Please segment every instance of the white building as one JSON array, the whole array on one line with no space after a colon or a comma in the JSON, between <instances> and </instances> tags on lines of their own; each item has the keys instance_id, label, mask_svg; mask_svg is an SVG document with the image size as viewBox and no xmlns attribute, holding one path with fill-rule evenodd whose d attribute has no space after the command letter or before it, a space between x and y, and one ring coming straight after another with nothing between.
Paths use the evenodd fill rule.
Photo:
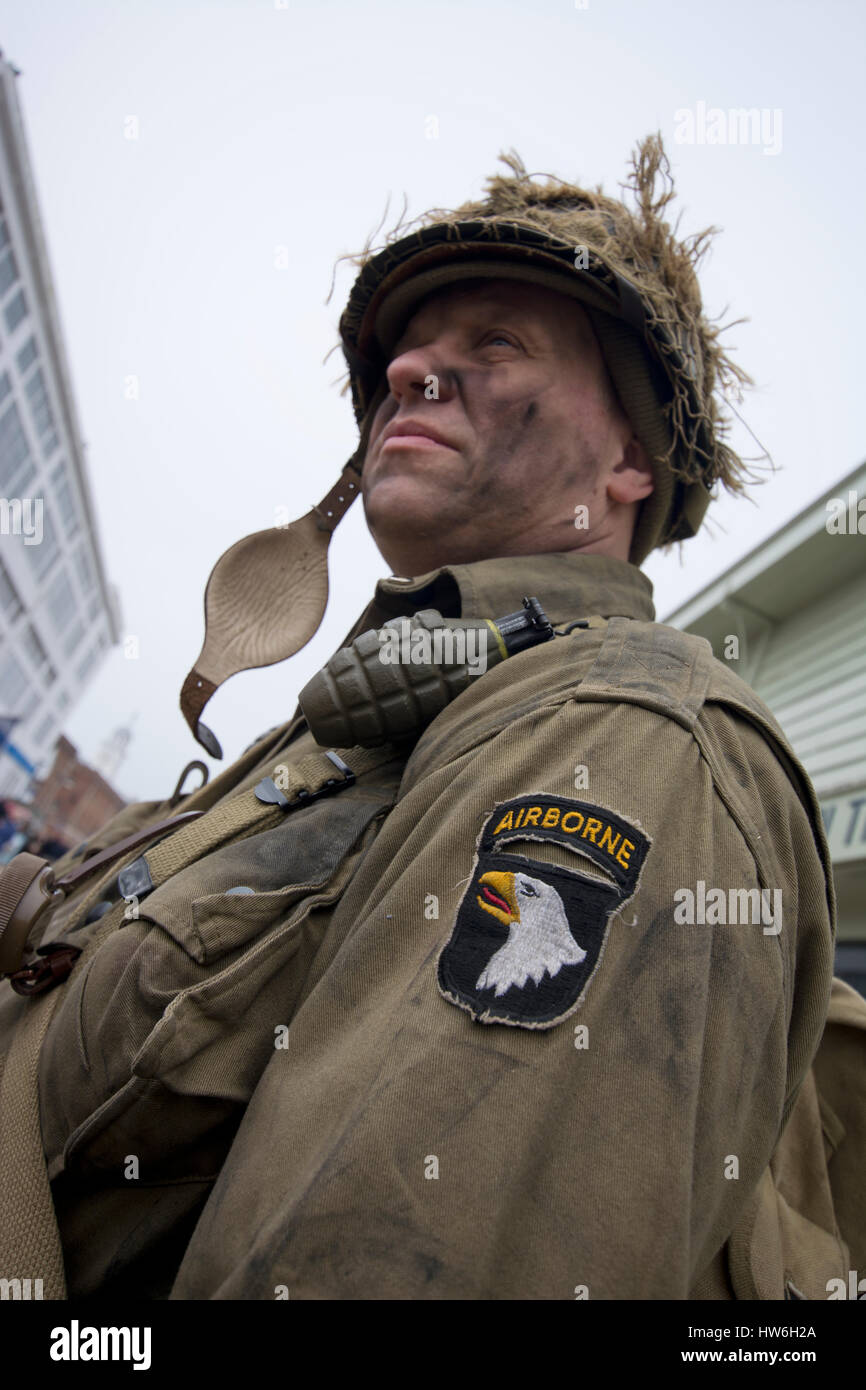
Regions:
<instances>
[{"instance_id":1,"label":"white building","mask_svg":"<svg viewBox=\"0 0 866 1390\"><path fill-rule=\"evenodd\" d=\"M100 548L79 425L16 89L16 69L0 56L0 731L14 721L0 755L0 795L20 796L29 785L29 766L45 771L55 737L111 645L119 641L119 614L116 591L109 585Z\"/></svg>"},{"instance_id":2,"label":"white building","mask_svg":"<svg viewBox=\"0 0 866 1390\"><path fill-rule=\"evenodd\" d=\"M728 660L773 712L813 781L821 805L834 868L838 912L837 973L866 994L866 467L860 467L836 483L818 500L686 604L665 618L666 623L708 638L718 659Z\"/></svg>"}]
</instances>

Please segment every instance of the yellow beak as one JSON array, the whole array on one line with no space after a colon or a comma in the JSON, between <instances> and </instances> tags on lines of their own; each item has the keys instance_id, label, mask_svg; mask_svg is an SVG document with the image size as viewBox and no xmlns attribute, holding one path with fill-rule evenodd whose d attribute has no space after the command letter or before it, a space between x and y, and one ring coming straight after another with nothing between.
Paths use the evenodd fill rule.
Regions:
<instances>
[{"instance_id":1,"label":"yellow beak","mask_svg":"<svg viewBox=\"0 0 866 1390\"><path fill-rule=\"evenodd\" d=\"M505 925L520 920L520 914L516 899L514 877L514 873L503 871L489 871L481 876L477 884L482 891L476 896L479 905Z\"/></svg>"}]
</instances>

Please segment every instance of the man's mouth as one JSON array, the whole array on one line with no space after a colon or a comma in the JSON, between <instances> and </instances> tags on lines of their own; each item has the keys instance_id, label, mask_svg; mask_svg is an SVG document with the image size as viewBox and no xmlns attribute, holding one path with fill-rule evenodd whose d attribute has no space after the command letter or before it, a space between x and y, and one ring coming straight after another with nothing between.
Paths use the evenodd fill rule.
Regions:
<instances>
[{"instance_id":1,"label":"man's mouth","mask_svg":"<svg viewBox=\"0 0 866 1390\"><path fill-rule=\"evenodd\" d=\"M381 449L402 447L425 448L436 447L449 449L454 447L436 431L417 421L408 420L399 422L392 421L383 432Z\"/></svg>"},{"instance_id":2,"label":"man's mouth","mask_svg":"<svg viewBox=\"0 0 866 1390\"><path fill-rule=\"evenodd\" d=\"M442 449L452 447L443 444L426 435L398 435L392 437L384 442L382 448L389 451L396 449L409 447Z\"/></svg>"}]
</instances>

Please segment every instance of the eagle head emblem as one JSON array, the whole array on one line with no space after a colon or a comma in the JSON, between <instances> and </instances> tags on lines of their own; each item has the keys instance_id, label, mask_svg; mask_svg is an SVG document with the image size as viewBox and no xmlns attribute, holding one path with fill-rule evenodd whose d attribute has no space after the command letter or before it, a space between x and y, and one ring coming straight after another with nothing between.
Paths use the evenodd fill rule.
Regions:
<instances>
[{"instance_id":1,"label":"eagle head emblem","mask_svg":"<svg viewBox=\"0 0 866 1390\"><path fill-rule=\"evenodd\" d=\"M509 929L508 941L489 959L477 982L477 989L494 989L496 998L502 995L513 985L522 988L530 978L537 986L545 975L556 976L563 965L579 964L586 958L586 951L578 945L572 934L561 897L552 885L522 872L488 871L479 878L477 900L480 907Z\"/></svg>"}]
</instances>

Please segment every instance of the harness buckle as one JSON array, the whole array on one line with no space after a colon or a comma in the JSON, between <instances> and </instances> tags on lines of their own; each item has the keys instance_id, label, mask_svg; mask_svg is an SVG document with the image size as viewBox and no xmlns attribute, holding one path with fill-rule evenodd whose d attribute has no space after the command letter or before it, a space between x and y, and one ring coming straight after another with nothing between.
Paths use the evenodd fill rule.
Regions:
<instances>
[{"instance_id":1,"label":"harness buckle","mask_svg":"<svg viewBox=\"0 0 866 1390\"><path fill-rule=\"evenodd\" d=\"M25 966L8 976L11 987L18 994L27 997L38 995L46 992L68 977L82 949L62 941L48 943L37 950L37 956L42 958L32 960Z\"/></svg>"}]
</instances>

